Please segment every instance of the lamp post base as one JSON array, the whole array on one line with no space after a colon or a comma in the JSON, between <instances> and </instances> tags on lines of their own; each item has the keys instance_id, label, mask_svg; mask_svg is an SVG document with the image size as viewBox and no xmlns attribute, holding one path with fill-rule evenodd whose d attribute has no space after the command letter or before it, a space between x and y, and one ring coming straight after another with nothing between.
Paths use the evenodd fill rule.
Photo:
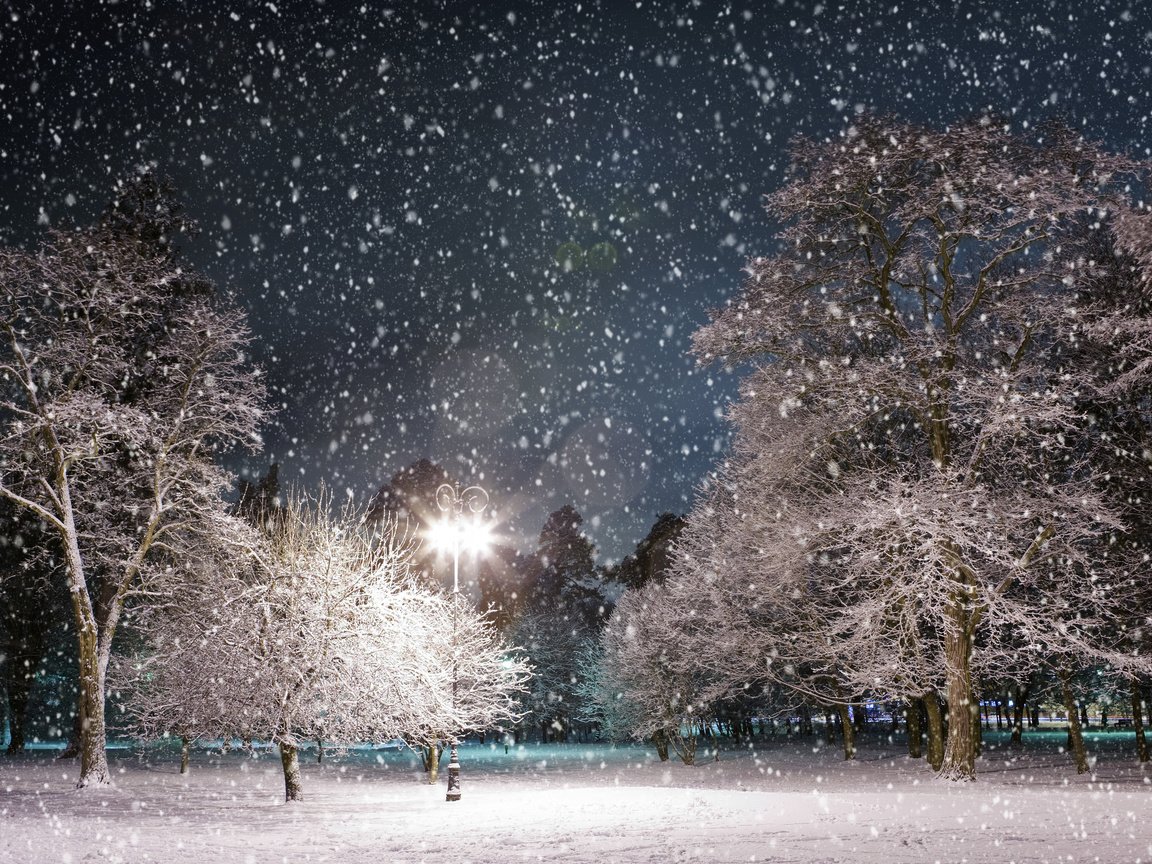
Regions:
<instances>
[{"instance_id":1,"label":"lamp post base","mask_svg":"<svg viewBox=\"0 0 1152 864\"><path fill-rule=\"evenodd\" d=\"M447 788L446 801L459 801L461 796L460 787L460 769L457 745L453 742L450 752L450 759L447 769L448 784Z\"/></svg>"}]
</instances>

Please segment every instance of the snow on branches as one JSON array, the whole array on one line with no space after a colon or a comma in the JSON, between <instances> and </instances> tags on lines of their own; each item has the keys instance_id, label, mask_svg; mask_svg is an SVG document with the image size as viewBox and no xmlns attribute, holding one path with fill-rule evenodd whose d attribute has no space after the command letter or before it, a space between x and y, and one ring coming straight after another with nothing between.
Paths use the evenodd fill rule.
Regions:
<instances>
[{"instance_id":1,"label":"snow on branches","mask_svg":"<svg viewBox=\"0 0 1152 864\"><path fill-rule=\"evenodd\" d=\"M264 412L261 376L247 362L248 335L242 312L215 292L203 278L180 268L170 253L104 227L51 235L36 252L0 249L0 474L0 494L45 522L58 538L74 608L81 667L81 786L109 781L104 752L104 679L113 640L126 602L148 562L163 551L174 533L219 511L227 477L212 461L213 452L223 447L260 445L255 432Z\"/></svg>"},{"instance_id":2,"label":"snow on branches","mask_svg":"<svg viewBox=\"0 0 1152 864\"><path fill-rule=\"evenodd\" d=\"M623 593L595 648L584 657L585 682L582 688L590 719L600 723L605 734L614 740L633 738L637 740L652 739L662 759L666 759L670 745L685 764L694 764L697 730L705 721L702 671L689 660L680 648L689 631L681 617L686 608L663 583L653 582Z\"/></svg>"},{"instance_id":3,"label":"snow on branches","mask_svg":"<svg viewBox=\"0 0 1152 864\"><path fill-rule=\"evenodd\" d=\"M191 538L187 554L149 583L166 602L149 605L138 622L146 639L138 655L125 660L115 675L140 734L148 738L170 733L186 738L238 736L272 741L281 748L288 800L301 798L297 751L303 741L344 743L404 738L422 743L431 732L448 737L516 721L517 696L529 673L524 661L500 640L493 627L458 597L433 593L418 583L410 568L414 544L387 521L368 533L357 528L361 521L347 508L337 519L325 498L312 502L294 498L260 530L232 517L221 518L211 537Z\"/></svg>"},{"instance_id":4,"label":"snow on branches","mask_svg":"<svg viewBox=\"0 0 1152 864\"><path fill-rule=\"evenodd\" d=\"M1098 544L1123 526L1094 462L1101 442L1088 434L1087 395L1103 390L1082 365L1081 290L1089 273L1088 258L1126 203L1124 181L1143 166L1105 152L1055 124L1027 138L988 118L937 131L866 116L834 141L797 143L790 182L768 198L771 213L785 223L778 255L752 260L743 292L694 335L694 348L701 361L756 362L730 415L737 429L734 455L705 490L681 542L678 579L704 585L712 631L698 646L702 663L722 645L746 661L712 668L734 688L752 678L784 683L829 702L842 702L864 692L914 697L944 685L951 708L944 774L964 779L973 775L973 664L1002 671L1026 657L1098 657L1126 663L1111 633L1118 621L1119 580L1095 576L1107 564L1092 556Z\"/></svg>"}]
</instances>

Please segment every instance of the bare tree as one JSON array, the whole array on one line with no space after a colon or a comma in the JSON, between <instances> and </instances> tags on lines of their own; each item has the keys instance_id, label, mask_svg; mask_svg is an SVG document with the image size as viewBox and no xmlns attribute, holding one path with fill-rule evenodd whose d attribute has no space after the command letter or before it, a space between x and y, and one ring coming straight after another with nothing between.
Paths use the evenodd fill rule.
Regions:
<instances>
[{"instance_id":1,"label":"bare tree","mask_svg":"<svg viewBox=\"0 0 1152 864\"><path fill-rule=\"evenodd\" d=\"M262 383L247 361L248 334L242 312L162 251L107 229L52 234L36 252L0 249L0 417L0 494L44 521L59 543L79 652L81 742L79 787L109 783L105 749L105 678L114 639L128 599L146 566L173 533L220 510L227 477L212 461L221 447L259 445L254 432L262 416Z\"/></svg>"},{"instance_id":2,"label":"bare tree","mask_svg":"<svg viewBox=\"0 0 1152 864\"><path fill-rule=\"evenodd\" d=\"M1081 383L1063 367L1087 242L1111 210L1127 207L1121 176L1139 168L1054 125L1024 137L989 117L941 131L864 117L834 140L797 142L788 185L769 197L769 210L786 225L778 255L752 260L743 292L695 334L694 349L702 361L757 362L733 414L740 440L735 456L690 519L681 576L749 584L819 636L807 641L793 629L755 650L762 667L774 649L821 665L833 682L822 695L869 686L899 696L943 688L949 707L948 737L940 772L957 780L975 776L976 736L973 664L1012 656L1021 644L1075 652L1105 651L1089 635L1102 632L1116 600L1083 576L1093 567L1086 550L1119 525L1074 431L1086 422L1076 395ZM1076 608L1076 616L1053 616L1055 608Z\"/></svg>"}]
</instances>

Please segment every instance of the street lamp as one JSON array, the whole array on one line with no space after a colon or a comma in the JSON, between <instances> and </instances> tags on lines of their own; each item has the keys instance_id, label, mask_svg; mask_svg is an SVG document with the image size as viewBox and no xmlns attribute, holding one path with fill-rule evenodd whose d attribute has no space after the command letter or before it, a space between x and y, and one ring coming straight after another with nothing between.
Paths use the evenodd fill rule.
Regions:
<instances>
[{"instance_id":1,"label":"street lamp","mask_svg":"<svg viewBox=\"0 0 1152 864\"><path fill-rule=\"evenodd\" d=\"M478 550L486 540L486 533L476 517L486 508L489 501L488 493L481 486L473 485L460 490L457 486L445 483L438 488L436 494L437 505L442 512L451 515L450 519L444 519L437 527L437 537L442 547L450 546L453 557L453 626L452 641L453 663L452 702L454 711L456 707L458 676L457 622L459 603L459 555L462 544ZM451 744L446 801L460 801L460 771L457 736L453 734ZM472 516L468 521L463 521L465 507Z\"/></svg>"}]
</instances>

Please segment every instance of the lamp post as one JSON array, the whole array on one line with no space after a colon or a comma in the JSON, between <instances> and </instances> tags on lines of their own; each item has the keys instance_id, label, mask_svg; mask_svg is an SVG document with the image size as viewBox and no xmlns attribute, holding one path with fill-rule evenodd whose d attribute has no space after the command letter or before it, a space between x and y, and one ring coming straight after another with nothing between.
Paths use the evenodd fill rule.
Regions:
<instances>
[{"instance_id":1,"label":"lamp post","mask_svg":"<svg viewBox=\"0 0 1152 864\"><path fill-rule=\"evenodd\" d=\"M452 641L453 663L452 702L455 711L458 684L457 625L459 602L459 559L462 531L461 523L465 508L475 517L486 508L489 500L488 494L481 486L473 485L461 490L455 485L444 483L437 489L436 500L438 508L446 514L451 514L451 529L453 564L453 626ZM460 801L460 771L457 736L453 734L451 741L450 759L448 767L448 775L446 801Z\"/></svg>"}]
</instances>

